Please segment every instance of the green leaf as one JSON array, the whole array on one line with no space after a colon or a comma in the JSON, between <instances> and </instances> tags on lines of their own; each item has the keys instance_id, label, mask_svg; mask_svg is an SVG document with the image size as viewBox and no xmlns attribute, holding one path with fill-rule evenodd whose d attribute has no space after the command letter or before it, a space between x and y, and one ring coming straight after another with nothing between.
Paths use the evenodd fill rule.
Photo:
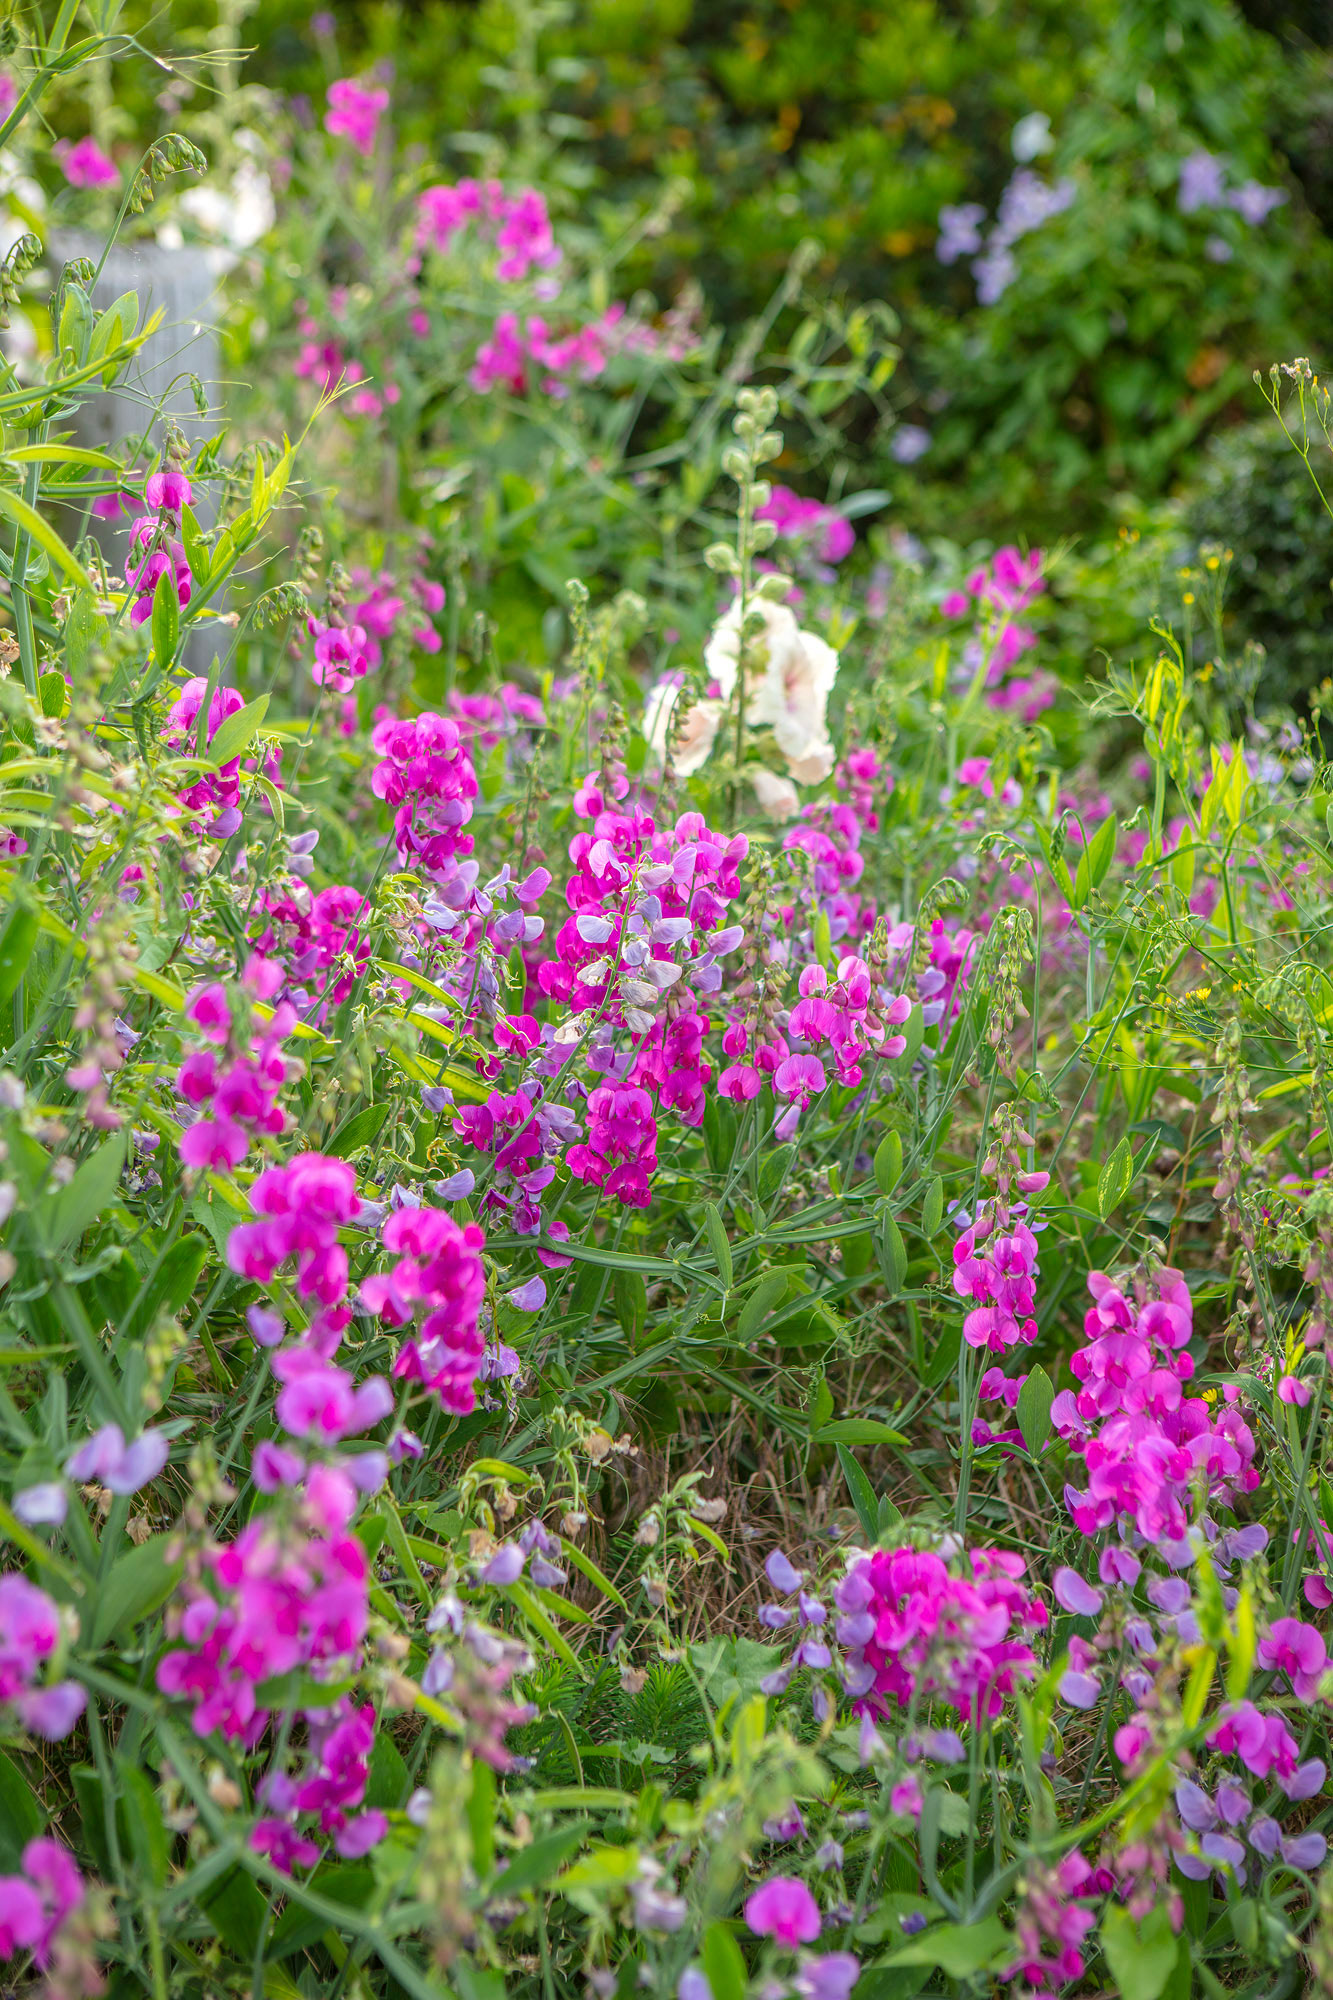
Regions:
<instances>
[{"instance_id":1,"label":"green leaf","mask_svg":"<svg viewBox=\"0 0 1333 2000\"><path fill-rule=\"evenodd\" d=\"M266 1912L265 1902L254 1882L238 1867L218 1881L212 1881L195 1899L210 1925L224 1944L246 1964L252 1961Z\"/></svg>"},{"instance_id":2,"label":"green leaf","mask_svg":"<svg viewBox=\"0 0 1333 2000\"><path fill-rule=\"evenodd\" d=\"M152 644L158 667L164 671L168 670L174 661L179 641L180 627L180 612L174 571L169 565L158 578L154 592L151 619Z\"/></svg>"},{"instance_id":3,"label":"green leaf","mask_svg":"<svg viewBox=\"0 0 1333 2000\"><path fill-rule=\"evenodd\" d=\"M1177 1943L1165 1902L1152 1909L1141 1925L1136 1923L1126 1908L1115 1904L1108 1908L1100 1926L1100 1940L1115 1986L1122 1994L1134 1996L1134 2000L1159 2000L1176 1965Z\"/></svg>"},{"instance_id":4,"label":"green leaf","mask_svg":"<svg viewBox=\"0 0 1333 2000\"><path fill-rule=\"evenodd\" d=\"M375 1886L374 1873L370 1867L330 1865L317 1869L308 1885L322 1897L350 1911L362 1910L370 1902ZM322 1912L308 1910L293 1900L274 1927L268 1957L279 1960L306 1948L331 1931L336 1932L330 1918Z\"/></svg>"},{"instance_id":5,"label":"green leaf","mask_svg":"<svg viewBox=\"0 0 1333 2000\"><path fill-rule=\"evenodd\" d=\"M875 1153L873 1165L874 1177L881 1193L887 1196L893 1191L901 1177L903 1166L903 1152L901 1138L897 1131L890 1131L884 1136Z\"/></svg>"},{"instance_id":6,"label":"green leaf","mask_svg":"<svg viewBox=\"0 0 1333 2000\"><path fill-rule=\"evenodd\" d=\"M118 1828L123 1846L133 1858L139 1873L158 1890L164 1887L169 1873L171 1843L156 1794L145 1772L129 1758L116 1754L117 1815Z\"/></svg>"},{"instance_id":7,"label":"green leaf","mask_svg":"<svg viewBox=\"0 0 1333 2000\"><path fill-rule=\"evenodd\" d=\"M535 1840L516 1854L496 1879L496 1890L505 1897L541 1886L552 1879L579 1848L591 1823L585 1818Z\"/></svg>"},{"instance_id":8,"label":"green leaf","mask_svg":"<svg viewBox=\"0 0 1333 2000\"><path fill-rule=\"evenodd\" d=\"M386 1101L367 1105L344 1121L323 1147L324 1154L346 1159L359 1149L370 1144L377 1136L388 1114L390 1104Z\"/></svg>"},{"instance_id":9,"label":"green leaf","mask_svg":"<svg viewBox=\"0 0 1333 2000\"><path fill-rule=\"evenodd\" d=\"M907 1271L907 1254L901 1231L894 1217L886 1214L876 1235L876 1248L885 1282L891 1294L896 1295L901 1292Z\"/></svg>"},{"instance_id":10,"label":"green leaf","mask_svg":"<svg viewBox=\"0 0 1333 2000\"><path fill-rule=\"evenodd\" d=\"M868 1540L875 1540L878 1529L878 1507L871 1481L845 1444L837 1444L837 1454L860 1525Z\"/></svg>"},{"instance_id":11,"label":"green leaf","mask_svg":"<svg viewBox=\"0 0 1333 2000\"><path fill-rule=\"evenodd\" d=\"M49 1249L58 1251L79 1236L102 1215L114 1197L124 1161L127 1134L123 1130L110 1136L80 1166L68 1184L44 1204L45 1234Z\"/></svg>"},{"instance_id":12,"label":"green leaf","mask_svg":"<svg viewBox=\"0 0 1333 2000\"><path fill-rule=\"evenodd\" d=\"M1019 1428L1028 1451L1035 1456L1045 1443L1051 1432L1050 1411L1054 1396L1053 1384L1043 1367L1037 1365L1030 1372L1020 1392L1016 1411Z\"/></svg>"},{"instance_id":13,"label":"green leaf","mask_svg":"<svg viewBox=\"0 0 1333 2000\"><path fill-rule=\"evenodd\" d=\"M0 1870L11 1874L19 1872L21 1851L29 1840L41 1835L45 1822L32 1782L6 1752L0 1751Z\"/></svg>"},{"instance_id":14,"label":"green leaf","mask_svg":"<svg viewBox=\"0 0 1333 2000\"><path fill-rule=\"evenodd\" d=\"M39 513L16 493L0 487L0 512L8 516L20 531L27 533L31 540L37 543L78 588L87 589L89 579L70 550Z\"/></svg>"},{"instance_id":15,"label":"green leaf","mask_svg":"<svg viewBox=\"0 0 1333 2000\"><path fill-rule=\"evenodd\" d=\"M38 683L39 697L43 716L53 720L64 716L69 707L69 692L64 673L58 668L51 668L40 674Z\"/></svg>"},{"instance_id":16,"label":"green leaf","mask_svg":"<svg viewBox=\"0 0 1333 2000\"><path fill-rule=\"evenodd\" d=\"M904 1065L904 1069L910 1068L923 1043L925 1028L923 1011L920 1002L914 1002L910 1013L901 1030L906 1044L904 1050L893 1060Z\"/></svg>"},{"instance_id":17,"label":"green leaf","mask_svg":"<svg viewBox=\"0 0 1333 2000\"><path fill-rule=\"evenodd\" d=\"M39 922L36 910L26 903L19 901L13 907L0 930L0 1005L11 999L24 975L39 933Z\"/></svg>"},{"instance_id":18,"label":"green leaf","mask_svg":"<svg viewBox=\"0 0 1333 2000\"><path fill-rule=\"evenodd\" d=\"M210 768L216 770L241 756L262 723L271 697L265 693L235 712L225 717L207 744L206 757Z\"/></svg>"},{"instance_id":19,"label":"green leaf","mask_svg":"<svg viewBox=\"0 0 1333 2000\"><path fill-rule=\"evenodd\" d=\"M870 1418L843 1418L827 1424L812 1434L812 1442L818 1444L871 1445L878 1443L906 1444L908 1441L902 1433L885 1423Z\"/></svg>"},{"instance_id":20,"label":"green leaf","mask_svg":"<svg viewBox=\"0 0 1333 2000\"><path fill-rule=\"evenodd\" d=\"M942 1178L936 1175L930 1184L923 1203L921 1226L924 1235L929 1239L933 1238L940 1228L943 1216L944 1202L944 1188Z\"/></svg>"},{"instance_id":21,"label":"green leaf","mask_svg":"<svg viewBox=\"0 0 1333 2000\"><path fill-rule=\"evenodd\" d=\"M93 649L104 641L107 629L106 617L99 612L93 594L85 589L75 595L64 629L66 659L71 679L76 686L86 679L90 667Z\"/></svg>"},{"instance_id":22,"label":"green leaf","mask_svg":"<svg viewBox=\"0 0 1333 2000\"><path fill-rule=\"evenodd\" d=\"M894 1951L887 1960L890 1965L921 1965L939 1968L952 1978L962 1979L974 1974L1004 1953L1013 1957L1013 1939L998 1917L990 1916L978 1924L940 1924L924 1931ZM1132 1986L1121 1986L1121 1991L1140 2000L1139 1992Z\"/></svg>"},{"instance_id":23,"label":"green leaf","mask_svg":"<svg viewBox=\"0 0 1333 2000\"><path fill-rule=\"evenodd\" d=\"M181 538L187 564L191 572L195 590L201 591L208 580L210 564L208 551L192 508L187 504L181 510Z\"/></svg>"},{"instance_id":24,"label":"green leaf","mask_svg":"<svg viewBox=\"0 0 1333 2000\"><path fill-rule=\"evenodd\" d=\"M702 1941L702 1960L712 2000L745 2000L748 1978L744 1958L729 1926L721 1920L709 1924Z\"/></svg>"},{"instance_id":25,"label":"green leaf","mask_svg":"<svg viewBox=\"0 0 1333 2000\"><path fill-rule=\"evenodd\" d=\"M741 1343L747 1345L757 1337L775 1308L787 1297L789 1278L784 1271L775 1271L767 1274L751 1294L737 1321L737 1336Z\"/></svg>"},{"instance_id":26,"label":"green leaf","mask_svg":"<svg viewBox=\"0 0 1333 2000\"><path fill-rule=\"evenodd\" d=\"M725 1287L730 1290L734 1280L734 1273L731 1249L719 1210L713 1202L705 1202L704 1207L705 1225L714 1260Z\"/></svg>"},{"instance_id":27,"label":"green leaf","mask_svg":"<svg viewBox=\"0 0 1333 2000\"><path fill-rule=\"evenodd\" d=\"M168 1560L167 1550L180 1547L178 1535L162 1532L118 1558L92 1603L90 1639L95 1650L118 1638L123 1638L135 1624L157 1609L174 1590L183 1572L183 1559Z\"/></svg>"},{"instance_id":28,"label":"green leaf","mask_svg":"<svg viewBox=\"0 0 1333 2000\"><path fill-rule=\"evenodd\" d=\"M474 1871L481 1882L488 1879L495 1865L496 1781L491 1767L478 1758L473 1765L473 1779L467 1806L467 1814L471 1835Z\"/></svg>"},{"instance_id":29,"label":"green leaf","mask_svg":"<svg viewBox=\"0 0 1333 2000\"><path fill-rule=\"evenodd\" d=\"M938 1345L927 1361L922 1377L925 1387L932 1389L938 1387L956 1368L961 1342L961 1326L956 1320L943 1334Z\"/></svg>"},{"instance_id":30,"label":"green leaf","mask_svg":"<svg viewBox=\"0 0 1333 2000\"><path fill-rule=\"evenodd\" d=\"M1133 1181L1135 1168L1132 1151L1128 1137L1123 1135L1102 1169L1098 1180L1097 1201L1099 1213L1104 1220L1119 1206Z\"/></svg>"},{"instance_id":31,"label":"green leaf","mask_svg":"<svg viewBox=\"0 0 1333 2000\"><path fill-rule=\"evenodd\" d=\"M121 1325L121 1334L128 1339L142 1338L160 1313L173 1315L180 1311L193 1292L208 1253L208 1241L201 1231L186 1231L161 1255L150 1275L145 1278Z\"/></svg>"},{"instance_id":32,"label":"green leaf","mask_svg":"<svg viewBox=\"0 0 1333 2000\"><path fill-rule=\"evenodd\" d=\"M1114 859L1118 829L1118 824L1115 814L1110 814L1103 822L1087 845L1087 858L1092 887L1100 887L1107 875Z\"/></svg>"}]
</instances>

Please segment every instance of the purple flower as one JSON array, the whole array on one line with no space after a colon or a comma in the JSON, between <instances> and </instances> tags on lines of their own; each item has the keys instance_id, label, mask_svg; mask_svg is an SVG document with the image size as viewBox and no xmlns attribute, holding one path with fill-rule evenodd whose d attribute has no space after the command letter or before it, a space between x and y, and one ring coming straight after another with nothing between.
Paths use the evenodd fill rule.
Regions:
<instances>
[{"instance_id":1,"label":"purple flower","mask_svg":"<svg viewBox=\"0 0 1333 2000\"><path fill-rule=\"evenodd\" d=\"M803 1573L795 1568L783 1552L775 1549L768 1557L765 1564L765 1575L774 1589L787 1594L800 1591L803 1580Z\"/></svg>"},{"instance_id":2,"label":"purple flower","mask_svg":"<svg viewBox=\"0 0 1333 2000\"><path fill-rule=\"evenodd\" d=\"M536 1312L546 1303L547 1291L545 1280L539 1276L534 1276L523 1284L511 1290L508 1294L509 1302L521 1312Z\"/></svg>"},{"instance_id":3,"label":"purple flower","mask_svg":"<svg viewBox=\"0 0 1333 2000\"><path fill-rule=\"evenodd\" d=\"M1066 1610L1077 1615L1096 1616L1102 1608L1104 1594L1088 1584L1073 1568L1063 1566L1056 1569L1053 1579L1053 1592L1058 1603Z\"/></svg>"},{"instance_id":4,"label":"purple flower","mask_svg":"<svg viewBox=\"0 0 1333 2000\"><path fill-rule=\"evenodd\" d=\"M1282 1856L1289 1866L1307 1871L1320 1867L1325 1857L1327 1846L1326 1836L1316 1831L1282 1839L1280 1845Z\"/></svg>"},{"instance_id":5,"label":"purple flower","mask_svg":"<svg viewBox=\"0 0 1333 2000\"><path fill-rule=\"evenodd\" d=\"M61 1683L19 1694L14 1701L14 1707L24 1725L34 1734L51 1741L61 1740L68 1735L84 1711L87 1699L85 1690L72 1681Z\"/></svg>"},{"instance_id":6,"label":"purple flower","mask_svg":"<svg viewBox=\"0 0 1333 2000\"><path fill-rule=\"evenodd\" d=\"M388 1830L388 1822L384 1813L377 1809L368 1809L352 1817L335 1838L335 1848L343 1859L359 1859L369 1853L385 1836Z\"/></svg>"},{"instance_id":7,"label":"purple flower","mask_svg":"<svg viewBox=\"0 0 1333 2000\"><path fill-rule=\"evenodd\" d=\"M835 1952L817 1956L810 1956L803 1963L795 1985L805 2000L848 2000L860 1972L860 1962L854 1955L844 1952Z\"/></svg>"},{"instance_id":8,"label":"purple flower","mask_svg":"<svg viewBox=\"0 0 1333 2000\"><path fill-rule=\"evenodd\" d=\"M985 210L979 203L942 206L938 218L940 232L936 246L937 260L944 264L952 264L961 257L974 255L981 247L980 226L985 217Z\"/></svg>"},{"instance_id":9,"label":"purple flower","mask_svg":"<svg viewBox=\"0 0 1333 2000\"><path fill-rule=\"evenodd\" d=\"M1269 213L1287 202L1288 196L1286 190L1267 186L1255 180L1250 180L1230 190L1226 196L1227 204L1240 214L1244 221L1253 226L1259 226L1265 221Z\"/></svg>"},{"instance_id":10,"label":"purple flower","mask_svg":"<svg viewBox=\"0 0 1333 2000\"><path fill-rule=\"evenodd\" d=\"M790 1842L806 1838L806 1825L798 1807L793 1803L781 1815L763 1822L763 1831L766 1837L774 1841Z\"/></svg>"},{"instance_id":11,"label":"purple flower","mask_svg":"<svg viewBox=\"0 0 1333 2000\"><path fill-rule=\"evenodd\" d=\"M899 424L893 432L890 441L890 454L898 464L912 465L929 451L932 441L931 433L922 426L910 424Z\"/></svg>"},{"instance_id":12,"label":"purple flower","mask_svg":"<svg viewBox=\"0 0 1333 2000\"><path fill-rule=\"evenodd\" d=\"M168 1458L168 1442L159 1432L145 1431L128 1446L119 1425L109 1423L67 1459L65 1468L70 1477L80 1481L99 1481L115 1494L127 1497L138 1491L160 1473Z\"/></svg>"},{"instance_id":13,"label":"purple flower","mask_svg":"<svg viewBox=\"0 0 1333 2000\"><path fill-rule=\"evenodd\" d=\"M1059 1684L1060 1697L1070 1706L1082 1710L1092 1709L1101 1693L1100 1683L1096 1676L1075 1670L1069 1670L1063 1675Z\"/></svg>"},{"instance_id":14,"label":"purple flower","mask_svg":"<svg viewBox=\"0 0 1333 2000\"><path fill-rule=\"evenodd\" d=\"M1219 207L1225 198L1223 173L1224 163L1221 158L1201 149L1187 157L1180 165L1177 198L1180 211L1189 214L1202 207Z\"/></svg>"},{"instance_id":15,"label":"purple flower","mask_svg":"<svg viewBox=\"0 0 1333 2000\"><path fill-rule=\"evenodd\" d=\"M1204 1832L1212 1829L1216 1824L1217 1816L1213 1803L1198 1785L1189 1780L1182 1780L1176 1785L1175 1800L1178 1814L1183 1825L1197 1832Z\"/></svg>"},{"instance_id":16,"label":"purple flower","mask_svg":"<svg viewBox=\"0 0 1333 2000\"><path fill-rule=\"evenodd\" d=\"M517 1543L507 1543L500 1546L479 1573L479 1580L484 1583L502 1586L512 1585L521 1576L525 1560L523 1551Z\"/></svg>"},{"instance_id":17,"label":"purple flower","mask_svg":"<svg viewBox=\"0 0 1333 2000\"><path fill-rule=\"evenodd\" d=\"M62 1524L67 1514L68 1498L65 1487L59 1481L35 1484L15 1494L12 1503L14 1515L22 1522L29 1526L45 1525L58 1526Z\"/></svg>"}]
</instances>

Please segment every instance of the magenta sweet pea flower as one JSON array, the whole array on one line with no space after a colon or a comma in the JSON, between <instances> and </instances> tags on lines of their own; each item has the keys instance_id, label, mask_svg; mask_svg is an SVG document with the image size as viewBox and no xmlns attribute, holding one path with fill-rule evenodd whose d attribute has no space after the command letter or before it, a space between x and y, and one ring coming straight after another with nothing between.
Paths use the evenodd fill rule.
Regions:
<instances>
[{"instance_id":1,"label":"magenta sweet pea flower","mask_svg":"<svg viewBox=\"0 0 1333 2000\"><path fill-rule=\"evenodd\" d=\"M778 1876L771 1879L750 1895L745 1904L745 1917L750 1930L757 1936L770 1936L785 1949L794 1950L800 1945L813 1942L820 1935L821 1919L817 1903L807 1886L800 1879Z\"/></svg>"},{"instance_id":2,"label":"magenta sweet pea flower","mask_svg":"<svg viewBox=\"0 0 1333 2000\"><path fill-rule=\"evenodd\" d=\"M60 142L52 149L70 186L81 189L113 186L119 183L120 174L115 164L92 136L88 135L76 143Z\"/></svg>"},{"instance_id":3,"label":"magenta sweet pea flower","mask_svg":"<svg viewBox=\"0 0 1333 2000\"><path fill-rule=\"evenodd\" d=\"M389 92L382 87L368 86L357 79L339 79L329 87L324 125L330 136L345 138L359 154L368 158L374 151L379 118L389 105Z\"/></svg>"}]
</instances>

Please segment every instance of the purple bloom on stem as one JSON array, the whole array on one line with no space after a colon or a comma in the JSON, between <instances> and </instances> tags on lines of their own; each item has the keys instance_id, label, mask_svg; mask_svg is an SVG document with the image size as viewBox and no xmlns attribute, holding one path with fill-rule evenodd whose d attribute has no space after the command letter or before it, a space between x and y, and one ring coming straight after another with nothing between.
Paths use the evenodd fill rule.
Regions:
<instances>
[{"instance_id":1,"label":"purple bloom on stem","mask_svg":"<svg viewBox=\"0 0 1333 2000\"><path fill-rule=\"evenodd\" d=\"M479 1578L481 1582L503 1587L515 1583L522 1574L525 1558L522 1548L516 1543L507 1543L500 1546L479 1572Z\"/></svg>"},{"instance_id":2,"label":"purple bloom on stem","mask_svg":"<svg viewBox=\"0 0 1333 2000\"><path fill-rule=\"evenodd\" d=\"M1054 1571L1053 1592L1057 1601L1065 1610L1077 1615L1094 1616L1100 1612L1103 1602L1103 1593L1091 1586L1073 1569L1063 1566Z\"/></svg>"},{"instance_id":3,"label":"purple bloom on stem","mask_svg":"<svg viewBox=\"0 0 1333 2000\"><path fill-rule=\"evenodd\" d=\"M169 1443L159 1432L145 1431L128 1446L119 1425L107 1424L69 1457L65 1468L70 1477L80 1481L98 1481L115 1494L126 1496L138 1491L158 1475L167 1461Z\"/></svg>"},{"instance_id":4,"label":"purple bloom on stem","mask_svg":"<svg viewBox=\"0 0 1333 2000\"><path fill-rule=\"evenodd\" d=\"M786 1594L790 1594L800 1590L803 1580L803 1573L795 1568L783 1551L774 1549L765 1562L765 1575L773 1588Z\"/></svg>"}]
</instances>

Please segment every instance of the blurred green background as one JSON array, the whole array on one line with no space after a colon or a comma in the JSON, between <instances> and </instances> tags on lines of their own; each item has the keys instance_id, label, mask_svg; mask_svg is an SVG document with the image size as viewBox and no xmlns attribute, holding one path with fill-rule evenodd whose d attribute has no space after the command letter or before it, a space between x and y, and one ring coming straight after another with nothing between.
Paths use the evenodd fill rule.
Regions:
<instances>
[{"instance_id":1,"label":"blurred green background","mask_svg":"<svg viewBox=\"0 0 1333 2000\"><path fill-rule=\"evenodd\" d=\"M1236 550L1230 615L1237 637L1266 643L1276 674L1308 687L1333 636L1333 527L1299 463L1254 432L1264 413L1253 372L1302 353L1319 361L1333 297L1333 4L1328 0L867 0L585 0L527 7L508 0L257 0L179 0L167 10L139 10L146 43L248 47L241 81L319 107L332 76L376 71L392 84L395 127L446 178L474 170L489 146L506 173L534 167L573 217L613 204L666 202L667 218L636 250L628 274L664 303L697 286L710 319L731 328L763 308L801 242L816 243L815 280L834 301L884 301L896 317L901 359L880 407L850 439L857 483L889 491L898 521L926 540L1102 538L1167 518L1196 543L1215 537ZM1056 198L1049 214L1014 237L1009 280L988 303L974 248L950 260L940 211L973 205L978 238L1018 204L1014 177Z\"/></svg>"}]
</instances>

